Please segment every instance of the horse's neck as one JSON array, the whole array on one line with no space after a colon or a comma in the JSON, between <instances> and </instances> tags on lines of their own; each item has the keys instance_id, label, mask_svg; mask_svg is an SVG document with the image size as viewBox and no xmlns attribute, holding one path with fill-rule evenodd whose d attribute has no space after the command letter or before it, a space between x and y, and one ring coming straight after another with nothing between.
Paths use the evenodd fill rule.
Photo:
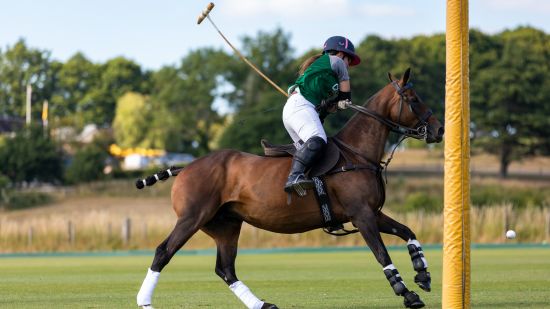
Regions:
<instances>
[{"instance_id":1,"label":"horse's neck","mask_svg":"<svg viewBox=\"0 0 550 309\"><path fill-rule=\"evenodd\" d=\"M384 154L384 149L389 133L388 127L372 117L358 112L349 121L338 133L336 137L343 141L357 150L364 156L370 160L376 162L380 162ZM380 95L376 95L364 105L364 107L386 118L389 116L389 110L387 110L386 104L379 99Z\"/></svg>"}]
</instances>

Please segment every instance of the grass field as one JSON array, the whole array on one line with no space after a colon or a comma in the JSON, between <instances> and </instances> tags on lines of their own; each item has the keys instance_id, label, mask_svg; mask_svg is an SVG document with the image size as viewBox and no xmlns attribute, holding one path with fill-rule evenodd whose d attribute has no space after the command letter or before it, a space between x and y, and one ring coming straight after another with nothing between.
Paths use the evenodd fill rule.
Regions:
<instances>
[{"instance_id":1,"label":"grass field","mask_svg":"<svg viewBox=\"0 0 550 309\"><path fill-rule=\"evenodd\" d=\"M252 290L257 296L284 308L402 308L402 298L394 295L373 255L367 251L349 252L247 254L241 254L237 260L237 274ZM125 256L26 257L0 257L0 308L135 308L135 297L153 256L149 255ZM518 248L472 249L472 308L550 308L550 248ZM213 272L215 255L177 255L162 273L154 298L154 307L159 308L245 308ZM442 254L440 249L426 249L426 254L432 275L433 289L431 293L425 293L415 286L412 279L414 275L408 254L405 250L391 250L390 254L409 287L418 293L429 308L441 308L441 282Z\"/></svg>"}]
</instances>

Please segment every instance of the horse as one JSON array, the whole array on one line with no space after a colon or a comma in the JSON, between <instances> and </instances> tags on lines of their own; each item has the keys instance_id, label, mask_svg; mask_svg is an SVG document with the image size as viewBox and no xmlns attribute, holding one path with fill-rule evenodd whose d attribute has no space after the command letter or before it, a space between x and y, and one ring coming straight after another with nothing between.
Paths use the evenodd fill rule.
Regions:
<instances>
[{"instance_id":1,"label":"horse","mask_svg":"<svg viewBox=\"0 0 550 309\"><path fill-rule=\"evenodd\" d=\"M152 308L151 300L161 272L175 254L197 231L201 230L214 239L217 249L215 272L248 309L277 309L277 305L259 300L244 283L237 278L235 267L240 232L243 221L258 228L278 233L301 233L323 227L323 220L314 196L309 194L289 200L283 189L291 162L291 157L266 157L233 150L219 150L197 159L184 168L170 174L176 176L171 189L171 202L178 219L172 232L156 249L153 261L137 295L138 307ZM326 187L333 204L332 210L337 221L343 223L351 222L360 233L382 267L385 276L397 296L402 296L406 308L420 308L425 306L418 294L408 289L393 263L379 233L395 235L406 241L416 275L414 281L422 289L429 292L431 288L431 279L420 243L411 229L386 215L382 210L385 198L385 189L381 174L383 168L381 164L389 132L393 131L431 143L441 142L445 129L412 87L409 67L399 81L388 72L390 82L363 105L348 104L356 113L332 139L337 143L342 154L336 166L343 171L326 176ZM350 164L356 168L343 168Z\"/></svg>"}]
</instances>

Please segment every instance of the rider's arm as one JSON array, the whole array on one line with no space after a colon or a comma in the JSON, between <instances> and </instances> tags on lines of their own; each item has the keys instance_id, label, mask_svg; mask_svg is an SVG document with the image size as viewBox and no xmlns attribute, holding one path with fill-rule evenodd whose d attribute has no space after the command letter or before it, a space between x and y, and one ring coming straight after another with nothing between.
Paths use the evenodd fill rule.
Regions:
<instances>
[{"instance_id":1,"label":"rider's arm","mask_svg":"<svg viewBox=\"0 0 550 309\"><path fill-rule=\"evenodd\" d=\"M337 76L339 81L339 93L338 97L336 101L345 100L351 100L351 88L350 79L347 66L342 58L334 55L330 55L330 59L331 67Z\"/></svg>"}]
</instances>

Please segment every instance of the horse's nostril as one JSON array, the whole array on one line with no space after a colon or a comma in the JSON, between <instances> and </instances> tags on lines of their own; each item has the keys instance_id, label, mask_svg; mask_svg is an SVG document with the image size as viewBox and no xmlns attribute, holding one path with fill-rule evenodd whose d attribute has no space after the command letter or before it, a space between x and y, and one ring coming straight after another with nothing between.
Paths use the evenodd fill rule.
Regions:
<instances>
[{"instance_id":1,"label":"horse's nostril","mask_svg":"<svg viewBox=\"0 0 550 309\"><path fill-rule=\"evenodd\" d=\"M438 130L438 136L443 136L444 134L444 127L440 127Z\"/></svg>"}]
</instances>

